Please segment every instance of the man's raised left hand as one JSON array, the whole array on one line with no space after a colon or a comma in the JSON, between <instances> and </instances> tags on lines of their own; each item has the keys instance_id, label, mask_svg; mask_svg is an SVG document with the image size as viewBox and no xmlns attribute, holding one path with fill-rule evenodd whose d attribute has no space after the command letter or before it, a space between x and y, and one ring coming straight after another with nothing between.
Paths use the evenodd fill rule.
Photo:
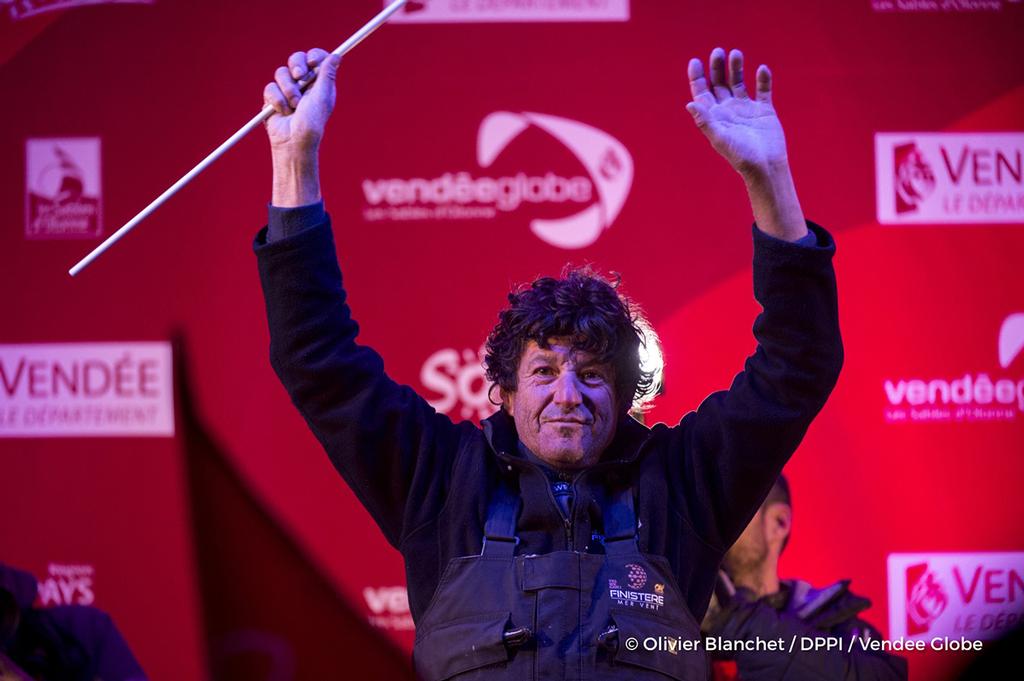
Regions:
<instances>
[{"instance_id":1,"label":"man's raised left hand","mask_svg":"<svg viewBox=\"0 0 1024 681\"><path fill-rule=\"evenodd\" d=\"M767 66L761 65L756 72L756 91L753 98L749 95L744 82L742 52L736 49L730 50L727 70L725 50L719 47L711 52L709 63L710 84L700 59L692 58L688 65L688 75L692 97L686 108L692 114L697 125L718 152L742 175L763 172L785 165L788 161L783 130L772 103L772 76Z\"/></svg>"}]
</instances>

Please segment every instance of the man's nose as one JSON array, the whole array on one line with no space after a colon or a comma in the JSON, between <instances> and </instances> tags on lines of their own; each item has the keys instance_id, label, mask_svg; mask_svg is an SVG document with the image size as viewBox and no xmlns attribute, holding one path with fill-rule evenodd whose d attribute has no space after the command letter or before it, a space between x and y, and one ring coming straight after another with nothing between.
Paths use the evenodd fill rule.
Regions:
<instances>
[{"instance_id":1,"label":"man's nose","mask_svg":"<svg viewBox=\"0 0 1024 681\"><path fill-rule=\"evenodd\" d=\"M580 404L582 400L582 396L577 378L575 372L567 371L561 374L556 380L553 400L557 404L564 407L574 407Z\"/></svg>"}]
</instances>

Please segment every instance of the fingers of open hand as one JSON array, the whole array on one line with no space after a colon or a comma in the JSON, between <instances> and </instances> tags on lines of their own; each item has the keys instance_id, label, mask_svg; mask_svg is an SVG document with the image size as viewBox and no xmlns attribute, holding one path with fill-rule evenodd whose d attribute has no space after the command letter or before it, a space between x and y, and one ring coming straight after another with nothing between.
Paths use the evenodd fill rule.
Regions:
<instances>
[{"instance_id":1,"label":"fingers of open hand","mask_svg":"<svg viewBox=\"0 0 1024 681\"><path fill-rule=\"evenodd\" d=\"M756 96L758 101L770 104L772 93L772 75L768 67L762 64L758 68L756 76Z\"/></svg>"},{"instance_id":2,"label":"fingers of open hand","mask_svg":"<svg viewBox=\"0 0 1024 681\"><path fill-rule=\"evenodd\" d=\"M742 99L749 98L744 82L743 65L743 54L739 49L734 49L729 52L728 64L729 68L728 83L734 97Z\"/></svg>"},{"instance_id":3,"label":"fingers of open hand","mask_svg":"<svg viewBox=\"0 0 1024 681\"><path fill-rule=\"evenodd\" d=\"M709 106L714 103L723 101L730 98L749 99L749 94L744 82L744 54L738 49L729 50L728 57L724 48L716 47L710 54L708 66L709 74L705 77L702 63L696 58L691 59L688 65L688 76L694 101ZM757 71L757 93L759 101L770 102L771 76L766 66L762 65Z\"/></svg>"},{"instance_id":4,"label":"fingers of open hand","mask_svg":"<svg viewBox=\"0 0 1024 681\"><path fill-rule=\"evenodd\" d=\"M694 102L705 106L709 106L715 103L715 96L710 92L707 80L704 75L703 66L700 60L696 58L692 58L689 62L687 71L690 84L692 98Z\"/></svg>"},{"instance_id":5,"label":"fingers of open hand","mask_svg":"<svg viewBox=\"0 0 1024 681\"><path fill-rule=\"evenodd\" d=\"M712 50L709 60L709 68L711 79L711 85L712 91L718 101L731 98L732 93L726 80L726 54L723 48L717 47Z\"/></svg>"}]
</instances>

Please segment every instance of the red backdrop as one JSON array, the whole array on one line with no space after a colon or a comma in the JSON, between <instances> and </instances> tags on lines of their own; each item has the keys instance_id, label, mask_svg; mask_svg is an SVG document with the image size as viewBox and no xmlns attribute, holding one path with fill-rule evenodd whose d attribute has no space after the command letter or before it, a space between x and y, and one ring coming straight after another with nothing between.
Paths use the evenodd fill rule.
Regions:
<instances>
[{"instance_id":1,"label":"red backdrop","mask_svg":"<svg viewBox=\"0 0 1024 681\"><path fill-rule=\"evenodd\" d=\"M622 273L625 291L643 305L666 346L666 388L650 418L674 422L710 391L726 386L751 348L750 213L741 182L705 142L686 111L685 62L718 46L742 48L752 66L770 64L803 211L836 235L841 317L847 360L839 386L789 466L796 526L781 572L820 584L846 577L875 604L866 617L889 634L887 555L1024 551L1024 506L1017 489L1024 473L1024 406L1014 397L1000 413L955 414L956 402L914 405L912 382L986 377L1022 388L1024 356L1000 365L998 338L1012 345L1024 299L1019 270L1024 244L1020 133L1024 119L1024 7L1020 2L894 3L858 2L632 2L628 21L403 24L387 26L346 58L339 77L339 101L322 152L323 188L361 337L384 355L388 371L458 417L479 418L482 392L476 353L511 284L582 261ZM334 46L382 6L380 2L157 2L66 8L15 19L20 1L0 21L0 83L7 96L0 131L4 183L0 184L1 343L155 341L180 333L189 349L193 406L258 504L352 609L402 648L412 647L402 565L330 465L273 375L251 239L265 221L271 169L264 133L258 130L76 279L65 272L101 238L30 238L26 233L26 194L39 176L26 154L29 139L99 138L100 176L103 237L111 233L257 111L263 86L293 50ZM202 600L181 428L175 437L0 438L0 558L47 578L50 563L92 566L95 604L111 612L153 678L201 678L206 672ZM388 205L386 180L456 176L581 178L591 194L582 201L524 202L510 211L481 202L475 218L436 214L419 220ZM874 148L877 133L902 133L924 153L933 178L917 185L919 224L880 224L875 175L894 172L889 151ZM567 251L536 236L530 221L563 218L593 204L604 228L588 246ZM622 144L590 168L583 148L524 112L590 125ZM497 111L530 125L488 164L480 154L481 123ZM1007 196L999 210L979 208L957 224L936 216L942 193ZM947 678L968 659L964 654L927 652L911 656L911 679ZM927 156L925 134L942 133L947 156ZM1005 608L1020 613L1024 599L1008 576ZM929 407L950 408L950 418L920 418ZM1009 141L985 142L984 132L1010 133Z\"/></svg>"}]
</instances>

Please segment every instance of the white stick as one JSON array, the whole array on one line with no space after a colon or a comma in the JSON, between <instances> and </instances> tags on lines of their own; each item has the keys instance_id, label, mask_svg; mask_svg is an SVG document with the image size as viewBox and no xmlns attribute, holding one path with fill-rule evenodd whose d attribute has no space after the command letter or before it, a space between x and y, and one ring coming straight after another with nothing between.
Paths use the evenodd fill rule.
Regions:
<instances>
[{"instance_id":1,"label":"white stick","mask_svg":"<svg viewBox=\"0 0 1024 681\"><path fill-rule=\"evenodd\" d=\"M147 206L69 270L70 276L75 276L115 243L141 222L250 132L260 125L274 113L273 107L267 104L261 111L193 168ZM334 50L332 54L343 56L361 42L384 23L393 14L406 4L408 0L395 0L365 25ZM317 69L307 73L299 82L300 89L305 89L315 80Z\"/></svg>"}]
</instances>

